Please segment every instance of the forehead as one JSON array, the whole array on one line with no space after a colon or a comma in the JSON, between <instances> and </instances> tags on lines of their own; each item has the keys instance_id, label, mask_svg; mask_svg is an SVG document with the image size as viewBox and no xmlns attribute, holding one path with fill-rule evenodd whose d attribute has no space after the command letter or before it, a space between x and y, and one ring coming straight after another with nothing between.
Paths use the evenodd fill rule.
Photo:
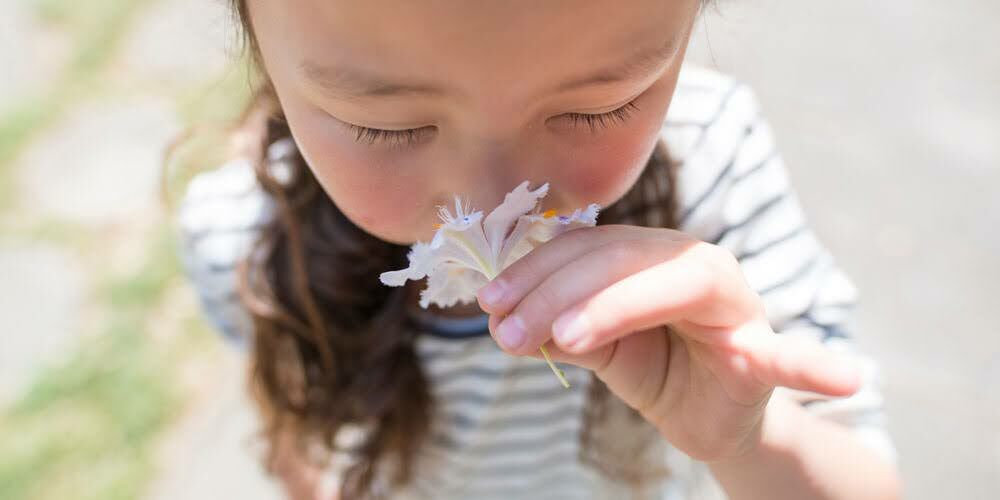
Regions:
<instances>
[{"instance_id":1,"label":"forehead","mask_svg":"<svg viewBox=\"0 0 1000 500\"><path fill-rule=\"evenodd\" d=\"M403 75L432 75L443 80L475 78L515 86L528 83L529 78L574 72L578 69L610 64L645 47L655 50L672 38L685 32L696 14L699 0L620 0L615 2L591 0L508 0L504 1L424 0L391 1L387 0L249 0L252 21L264 53L281 54L280 60L268 61L269 70L278 65L291 72L303 59L331 66L342 65L382 73L387 69Z\"/></svg>"}]
</instances>

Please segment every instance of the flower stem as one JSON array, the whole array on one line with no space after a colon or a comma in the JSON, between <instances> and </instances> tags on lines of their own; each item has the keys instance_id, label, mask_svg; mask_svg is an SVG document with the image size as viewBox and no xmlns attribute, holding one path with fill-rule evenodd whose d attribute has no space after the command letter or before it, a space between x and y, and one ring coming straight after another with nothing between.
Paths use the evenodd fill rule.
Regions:
<instances>
[{"instance_id":1,"label":"flower stem","mask_svg":"<svg viewBox=\"0 0 1000 500\"><path fill-rule=\"evenodd\" d=\"M564 387L569 389L570 385L566 378L564 371L556 366L544 345L541 345L539 349L543 355L548 365ZM489 267L484 265L485 273L489 281L492 281L498 273L494 272Z\"/></svg>"},{"instance_id":2,"label":"flower stem","mask_svg":"<svg viewBox=\"0 0 1000 500\"><path fill-rule=\"evenodd\" d=\"M565 373L555 365L550 356L547 350L544 345L539 348L545 359L548 364L557 377L565 388L569 388L571 386L565 376Z\"/></svg>"}]
</instances>

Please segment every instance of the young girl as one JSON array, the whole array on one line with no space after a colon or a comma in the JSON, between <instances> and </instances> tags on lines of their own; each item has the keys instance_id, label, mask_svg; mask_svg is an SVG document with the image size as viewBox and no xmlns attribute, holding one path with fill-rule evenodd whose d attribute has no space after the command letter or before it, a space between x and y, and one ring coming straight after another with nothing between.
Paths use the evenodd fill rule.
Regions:
<instances>
[{"instance_id":1,"label":"young girl","mask_svg":"<svg viewBox=\"0 0 1000 500\"><path fill-rule=\"evenodd\" d=\"M852 351L846 327L856 290L808 227L752 90L725 75L682 64L692 26L704 7L701 0L478 2L450 1L234 0L234 7L263 81L238 133L252 146L223 167L198 175L189 186L179 216L186 267L214 324L234 338L249 341L252 385L268 433L270 465L294 498L760 498L896 498L898 486L873 363ZM379 283L379 273L405 267L410 244L433 237L438 211L458 194L486 213L523 180L551 186L543 204L562 214L595 202L602 207L597 227L578 228L551 240L508 267L471 302L444 309L417 306L421 282L396 289ZM566 390L537 354L544 344L572 384Z\"/></svg>"}]
</instances>

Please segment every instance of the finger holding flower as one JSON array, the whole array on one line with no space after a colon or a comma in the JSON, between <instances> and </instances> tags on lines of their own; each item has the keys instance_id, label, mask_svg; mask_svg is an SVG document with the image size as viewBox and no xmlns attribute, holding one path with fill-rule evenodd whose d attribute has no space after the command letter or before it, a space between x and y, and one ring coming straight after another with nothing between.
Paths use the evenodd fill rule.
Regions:
<instances>
[{"instance_id":1,"label":"finger holding flower","mask_svg":"<svg viewBox=\"0 0 1000 500\"><path fill-rule=\"evenodd\" d=\"M860 384L859 374L847 360L811 341L777 335L769 326L762 303L743 277L738 264L728 251L673 230L622 225L610 225L572 230L548 242L505 269L478 295L482 308L491 313L490 329L500 345L513 354L530 355L538 346L548 344L553 358L593 370L615 394L655 425L676 447L701 460L715 460L741 455L754 446L772 388L780 386L838 396L852 394Z\"/></svg>"},{"instance_id":2,"label":"finger holding flower","mask_svg":"<svg viewBox=\"0 0 1000 500\"><path fill-rule=\"evenodd\" d=\"M382 275L387 284L430 276L420 305L433 300L446 306L475 297L490 316L490 330L499 345L511 354L551 358L593 370L618 397L641 413L676 447L697 459L711 462L745 455L759 443L765 411L774 387L781 386L835 396L849 395L858 389L861 377L847 360L811 341L777 335L770 327L761 301L743 277L739 265L728 251L675 230L624 225L595 226L596 206L561 218L546 214L524 215L545 192L546 185L535 191L526 191L526 182L509 194L503 203L480 224L481 213L466 214L456 202L457 217L442 217L445 222L429 246L413 246L410 268Z\"/></svg>"}]
</instances>

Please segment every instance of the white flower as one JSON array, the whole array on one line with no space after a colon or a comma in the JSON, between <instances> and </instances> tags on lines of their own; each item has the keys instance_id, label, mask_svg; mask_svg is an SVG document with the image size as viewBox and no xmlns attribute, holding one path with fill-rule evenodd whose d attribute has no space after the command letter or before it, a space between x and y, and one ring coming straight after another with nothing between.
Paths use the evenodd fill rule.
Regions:
<instances>
[{"instance_id":1,"label":"white flower","mask_svg":"<svg viewBox=\"0 0 1000 500\"><path fill-rule=\"evenodd\" d=\"M537 246L566 231L579 227L594 226L600 206L592 203L585 210L577 209L569 216L556 216L554 209L538 214L537 202L547 194L548 182L533 191L528 190L528 181L524 181L506 196L504 201L483 220L482 211L472 211L455 195L455 216L444 206L438 206L442 222L430 243L416 242L408 253L409 267L400 270L385 272L380 275L381 283L391 286L402 286L407 281L428 277L427 287L421 292L420 307L427 308L432 302L442 307L449 307L459 301L465 305L475 300L477 291L505 268L525 255Z\"/></svg>"}]
</instances>

